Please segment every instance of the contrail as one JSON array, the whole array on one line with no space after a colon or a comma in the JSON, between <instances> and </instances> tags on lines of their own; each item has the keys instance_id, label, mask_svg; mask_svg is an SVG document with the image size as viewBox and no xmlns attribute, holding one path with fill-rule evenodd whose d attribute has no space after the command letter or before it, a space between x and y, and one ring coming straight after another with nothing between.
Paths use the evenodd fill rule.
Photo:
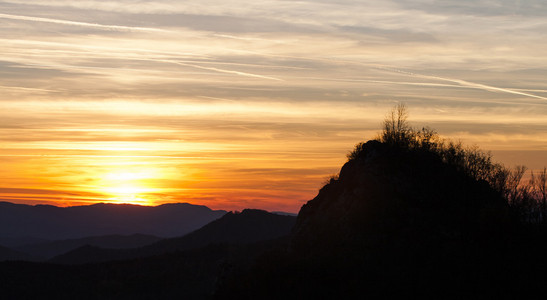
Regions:
<instances>
[{"instance_id":1,"label":"contrail","mask_svg":"<svg viewBox=\"0 0 547 300\"><path fill-rule=\"evenodd\" d=\"M396 81L381 80L363 79L338 79L334 78L314 77L297 77L299 78L315 80L331 81L336 82L359 82L372 83L389 84L406 85L421 86L444 87L467 88L473 88L471 87L464 86L453 84L442 83L420 82Z\"/></svg>"},{"instance_id":2,"label":"contrail","mask_svg":"<svg viewBox=\"0 0 547 300\"><path fill-rule=\"evenodd\" d=\"M525 96L545 100L547 100L547 97L537 95L516 90L506 88L502 88L483 84L472 82L467 81L459 79L454 79L435 76L415 74L414 76L417 76L423 78L440 80L450 82L456 83L460 85L483 90L489 91L500 92Z\"/></svg>"},{"instance_id":3,"label":"contrail","mask_svg":"<svg viewBox=\"0 0 547 300\"><path fill-rule=\"evenodd\" d=\"M336 63L343 63L358 64L383 70L426 79L439 80L458 84L456 86L478 89L494 92L500 92L524 96L543 100L547 100L547 97L537 95L525 92L520 89L515 89L503 88L457 79L426 75L424 75L396 69L390 66L370 63L366 63L355 61L344 60L332 58L306 58L294 56L269 54L244 50L237 50L240 52L244 52L269 57L294 58L311 61L318 61ZM545 92L542 90L537 90L534 92Z\"/></svg>"},{"instance_id":4,"label":"contrail","mask_svg":"<svg viewBox=\"0 0 547 300\"><path fill-rule=\"evenodd\" d=\"M414 77L417 77L427 79L437 80L455 83L459 86L464 87L484 90L494 92L499 92L512 94L524 96L538 99L547 100L547 97L545 97L525 92L521 90L497 87L458 79L442 77L438 76L426 75L405 71L388 66L384 65L361 63L363 62L356 62L359 64L391 72L394 72ZM354 61L341 60L333 59L321 59L311 58L308 60L328 61L332 62L353 63L357 63Z\"/></svg>"},{"instance_id":5,"label":"contrail","mask_svg":"<svg viewBox=\"0 0 547 300\"><path fill-rule=\"evenodd\" d=\"M81 22L64 20L47 18L38 17L22 16L18 15L4 14L0 13L0 18L8 19L29 21L38 22L52 23L57 24L79 26L96 28L108 30L125 31L132 31L155 32L170 32L165 30L153 28L141 27L137 27L114 25L106 25L94 23Z\"/></svg>"},{"instance_id":6,"label":"contrail","mask_svg":"<svg viewBox=\"0 0 547 300\"><path fill-rule=\"evenodd\" d=\"M200 69L214 71L218 72L223 73L233 74L242 76L251 77L279 81L283 81L285 80L279 78L261 75L250 73L243 72L230 70L222 69L211 67L207 67L175 61L170 61L166 60L165 62L173 63L184 66L187 66Z\"/></svg>"},{"instance_id":7,"label":"contrail","mask_svg":"<svg viewBox=\"0 0 547 300\"><path fill-rule=\"evenodd\" d=\"M406 75L427 79L437 80L449 82L456 83L460 86L478 89L495 92L500 92L519 95L538 99L547 100L547 97L545 97L513 89L503 88L482 84L459 79L456 79L443 77L428 75L419 74L411 72L395 69L384 67L379 67L377 68Z\"/></svg>"}]
</instances>

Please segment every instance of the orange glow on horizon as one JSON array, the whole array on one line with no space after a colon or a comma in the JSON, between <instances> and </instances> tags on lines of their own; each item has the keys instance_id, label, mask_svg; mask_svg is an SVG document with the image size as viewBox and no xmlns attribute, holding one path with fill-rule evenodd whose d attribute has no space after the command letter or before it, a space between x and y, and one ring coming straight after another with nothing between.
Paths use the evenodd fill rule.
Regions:
<instances>
[{"instance_id":1,"label":"orange glow on horizon","mask_svg":"<svg viewBox=\"0 0 547 300\"><path fill-rule=\"evenodd\" d=\"M505 3L493 9L487 0L471 8L460 4L437 6L404 0L404 5L355 3L344 1L277 1L203 4L180 1L133 1L131 6L123 1L33 1L9 1L9 10L0 15L0 134L0 201L31 204L79 205L103 202L148 205L181 202L204 205L214 209L237 210L248 208L297 212L305 202L314 198L325 179L339 171L355 144L376 137L386 113L399 101L408 104L412 126L434 128L440 135L495 153L495 158L508 165L526 164L531 171L544 168L547 155L547 59L544 18L532 5ZM191 12L193 18L173 18Z\"/></svg>"}]
</instances>

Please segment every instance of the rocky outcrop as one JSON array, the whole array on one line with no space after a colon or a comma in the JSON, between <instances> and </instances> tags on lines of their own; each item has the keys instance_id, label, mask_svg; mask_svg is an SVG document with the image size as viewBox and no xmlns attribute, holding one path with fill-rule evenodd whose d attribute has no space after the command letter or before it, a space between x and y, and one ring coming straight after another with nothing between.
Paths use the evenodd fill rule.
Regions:
<instances>
[{"instance_id":1,"label":"rocky outcrop","mask_svg":"<svg viewBox=\"0 0 547 300\"><path fill-rule=\"evenodd\" d=\"M302 207L293 232L293 250L303 253L339 252L343 249L354 249L403 244L419 238L428 242L468 241L500 229L509 222L508 207L500 195L490 188L488 183L474 180L446 164L433 152L407 149L390 146L376 141L370 141L365 144L357 157L349 161L343 166L337 179L333 179L320 190L317 196Z\"/></svg>"}]
</instances>

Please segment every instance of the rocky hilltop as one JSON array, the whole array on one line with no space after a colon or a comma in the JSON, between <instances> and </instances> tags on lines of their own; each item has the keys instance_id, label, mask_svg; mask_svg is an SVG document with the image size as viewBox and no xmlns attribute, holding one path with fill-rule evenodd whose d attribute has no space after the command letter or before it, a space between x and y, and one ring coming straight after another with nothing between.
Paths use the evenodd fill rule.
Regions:
<instances>
[{"instance_id":1,"label":"rocky hilltop","mask_svg":"<svg viewBox=\"0 0 547 300\"><path fill-rule=\"evenodd\" d=\"M396 147L377 141L370 141L362 145L357 156L346 163L341 170L338 178L332 178L319 192L317 196L302 207L294 230L293 245L295 251L319 253L324 250L326 255L329 251L340 252L341 248L369 247L374 244L401 243L405 240L427 239L422 242L446 242L469 241L505 228L510 222L509 207L503 197L484 180L478 181L446 163L435 152Z\"/></svg>"},{"instance_id":2,"label":"rocky hilltop","mask_svg":"<svg viewBox=\"0 0 547 300\"><path fill-rule=\"evenodd\" d=\"M545 223L533 221L532 215L542 216L540 198L533 198L529 188L519 186L520 174L492 162L489 155L474 148L464 148L459 144L442 141L430 129L414 130L406 124L400 111L386 121L384 131L378 139L358 144L337 176L332 177L320 190L316 197L300 209L288 249L264 256L252 269L224 281L217 292L217 298L268 299L290 298L351 299L367 297L454 298L500 298L508 296L521 297L541 293L547 265L547 232Z\"/></svg>"}]
</instances>

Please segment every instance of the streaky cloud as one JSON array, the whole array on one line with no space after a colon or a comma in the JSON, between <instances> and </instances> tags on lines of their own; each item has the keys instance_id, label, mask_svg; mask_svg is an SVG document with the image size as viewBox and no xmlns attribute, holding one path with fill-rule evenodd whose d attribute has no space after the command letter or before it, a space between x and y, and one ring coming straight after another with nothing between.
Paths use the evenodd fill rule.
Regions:
<instances>
[{"instance_id":1,"label":"streaky cloud","mask_svg":"<svg viewBox=\"0 0 547 300\"><path fill-rule=\"evenodd\" d=\"M174 61L166 61L169 62L174 63L179 65L191 67L206 70L218 72L223 73L233 74L247 77L251 77L265 79L277 81L283 81L285 80L279 78L268 76L250 73L232 70L229 70L212 67L208 67L180 62Z\"/></svg>"},{"instance_id":2,"label":"streaky cloud","mask_svg":"<svg viewBox=\"0 0 547 300\"><path fill-rule=\"evenodd\" d=\"M0 13L0 18L25 21L40 22L75 26L88 27L106 30L121 31L128 31L151 32L156 32L154 33L163 32L170 32L162 29L143 27L138 27L115 25L108 25L93 23L73 21L57 19L39 17L25 16L17 15L5 14Z\"/></svg>"},{"instance_id":3,"label":"streaky cloud","mask_svg":"<svg viewBox=\"0 0 547 300\"><path fill-rule=\"evenodd\" d=\"M16 91L25 92L34 92L45 93L56 92L55 90L49 89L33 88L17 86L0 86L0 90Z\"/></svg>"}]
</instances>

